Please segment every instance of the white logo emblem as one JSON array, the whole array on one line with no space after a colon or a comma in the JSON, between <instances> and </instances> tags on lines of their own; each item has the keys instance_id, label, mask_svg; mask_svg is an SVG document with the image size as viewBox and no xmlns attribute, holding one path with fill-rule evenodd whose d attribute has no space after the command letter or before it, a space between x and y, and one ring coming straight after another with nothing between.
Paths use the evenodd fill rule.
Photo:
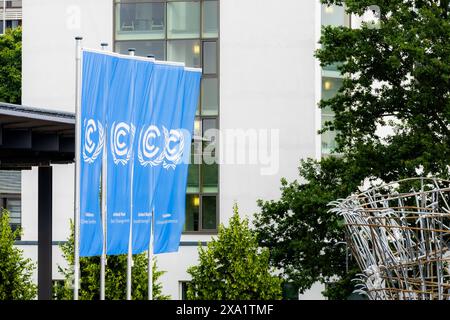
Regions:
<instances>
[{"instance_id":1,"label":"white logo emblem","mask_svg":"<svg viewBox=\"0 0 450 320\"><path fill-rule=\"evenodd\" d=\"M130 160L132 153L134 136L135 134L135 126L132 124L130 125L124 122L115 123L114 121L111 128L111 141L110 145L114 163L116 164L120 163L120 164L124 165Z\"/></svg>"},{"instance_id":2,"label":"white logo emblem","mask_svg":"<svg viewBox=\"0 0 450 320\"><path fill-rule=\"evenodd\" d=\"M185 140L183 133L180 129L172 129L170 131L163 126L162 128L164 137L161 137L161 132L159 128L151 124L149 127L142 129L139 136L138 153L138 157L139 161L142 166L156 166L162 164L165 169L169 169L170 168L175 169L176 165L180 163L184 152Z\"/></svg>"},{"instance_id":3,"label":"white logo emblem","mask_svg":"<svg viewBox=\"0 0 450 320\"><path fill-rule=\"evenodd\" d=\"M96 160L100 153L104 145L104 131L103 127L100 122L92 119L84 120L85 129L83 151L83 157L84 161L88 163L92 163Z\"/></svg>"},{"instance_id":4,"label":"white logo emblem","mask_svg":"<svg viewBox=\"0 0 450 320\"><path fill-rule=\"evenodd\" d=\"M180 129L173 129L169 132L164 126L163 128L165 139L165 150L164 148L165 159L162 166L166 169L170 168L175 169L176 165L180 163L182 159L184 148L184 136Z\"/></svg>"},{"instance_id":5,"label":"white logo emblem","mask_svg":"<svg viewBox=\"0 0 450 320\"><path fill-rule=\"evenodd\" d=\"M142 166L148 166L146 165L155 166L160 165L164 158L164 153L160 152L161 148L151 143L162 135L158 127L151 125L145 131L145 128L141 129L139 138L138 155L138 159Z\"/></svg>"}]
</instances>

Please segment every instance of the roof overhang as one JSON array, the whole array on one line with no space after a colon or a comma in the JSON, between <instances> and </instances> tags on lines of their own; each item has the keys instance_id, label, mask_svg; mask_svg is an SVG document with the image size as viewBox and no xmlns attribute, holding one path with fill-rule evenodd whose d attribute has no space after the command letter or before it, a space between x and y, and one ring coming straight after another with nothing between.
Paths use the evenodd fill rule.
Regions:
<instances>
[{"instance_id":1,"label":"roof overhang","mask_svg":"<svg viewBox=\"0 0 450 320\"><path fill-rule=\"evenodd\" d=\"M10 104L0 102L0 169L28 169L34 166L50 165L52 163L70 163L74 162L75 152L75 117L74 113L64 112Z\"/></svg>"}]
</instances>

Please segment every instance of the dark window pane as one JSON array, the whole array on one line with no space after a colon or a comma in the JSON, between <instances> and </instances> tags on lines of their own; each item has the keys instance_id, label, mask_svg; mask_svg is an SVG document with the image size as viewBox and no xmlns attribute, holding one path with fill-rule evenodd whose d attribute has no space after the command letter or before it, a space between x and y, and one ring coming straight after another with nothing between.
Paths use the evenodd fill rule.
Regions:
<instances>
[{"instance_id":1,"label":"dark window pane","mask_svg":"<svg viewBox=\"0 0 450 320\"><path fill-rule=\"evenodd\" d=\"M188 172L187 191L190 193L199 192L199 166L200 165L191 163L188 168ZM194 156L191 157L194 158Z\"/></svg>"},{"instance_id":2,"label":"dark window pane","mask_svg":"<svg viewBox=\"0 0 450 320\"><path fill-rule=\"evenodd\" d=\"M202 179L203 177L202 186L202 192L207 193L214 193L218 192L218 167L217 163L214 163L210 164L203 164L202 167Z\"/></svg>"},{"instance_id":3,"label":"dark window pane","mask_svg":"<svg viewBox=\"0 0 450 320\"><path fill-rule=\"evenodd\" d=\"M203 29L202 36L205 38L214 38L218 37L218 1L204 1L203 4L203 10L202 17Z\"/></svg>"},{"instance_id":4,"label":"dark window pane","mask_svg":"<svg viewBox=\"0 0 450 320\"><path fill-rule=\"evenodd\" d=\"M200 42L197 40L171 40L173 41L168 41L167 60L177 62L184 62L187 67L200 67Z\"/></svg>"},{"instance_id":5,"label":"dark window pane","mask_svg":"<svg viewBox=\"0 0 450 320\"><path fill-rule=\"evenodd\" d=\"M216 222L216 196L203 196L202 201L202 229L205 230L213 230L217 229Z\"/></svg>"},{"instance_id":6,"label":"dark window pane","mask_svg":"<svg viewBox=\"0 0 450 320\"><path fill-rule=\"evenodd\" d=\"M199 2L174 2L167 4L167 8L168 12L167 16L168 22L168 38L171 39L198 38L200 35L200 6Z\"/></svg>"},{"instance_id":7,"label":"dark window pane","mask_svg":"<svg viewBox=\"0 0 450 320\"><path fill-rule=\"evenodd\" d=\"M217 128L217 122L216 118L206 118L202 120L202 132L204 136L206 134L204 133L210 129L214 129Z\"/></svg>"},{"instance_id":8,"label":"dark window pane","mask_svg":"<svg viewBox=\"0 0 450 320\"><path fill-rule=\"evenodd\" d=\"M134 40L163 39L165 34L165 7L164 3L129 3L125 4L118 4L116 7L116 40Z\"/></svg>"},{"instance_id":9,"label":"dark window pane","mask_svg":"<svg viewBox=\"0 0 450 320\"><path fill-rule=\"evenodd\" d=\"M186 197L186 218L184 231L198 231L199 229L199 212L200 200L198 195L191 194L187 194Z\"/></svg>"},{"instance_id":10,"label":"dark window pane","mask_svg":"<svg viewBox=\"0 0 450 320\"><path fill-rule=\"evenodd\" d=\"M202 115L217 115L218 113L219 98L218 79L216 78L203 78L202 81L201 97L202 111Z\"/></svg>"},{"instance_id":11,"label":"dark window pane","mask_svg":"<svg viewBox=\"0 0 450 320\"><path fill-rule=\"evenodd\" d=\"M181 283L181 300L187 300L187 296L188 282L184 282L186 281L182 282Z\"/></svg>"},{"instance_id":12,"label":"dark window pane","mask_svg":"<svg viewBox=\"0 0 450 320\"><path fill-rule=\"evenodd\" d=\"M217 47L216 42L215 42L208 41L203 43L203 73L206 74L216 74L217 72Z\"/></svg>"},{"instance_id":13,"label":"dark window pane","mask_svg":"<svg viewBox=\"0 0 450 320\"><path fill-rule=\"evenodd\" d=\"M136 50L135 55L139 56L143 56L145 57L149 55L154 55L156 60L165 60L165 41L117 41L116 44L116 52L123 54L128 54L128 48L135 48Z\"/></svg>"}]
</instances>

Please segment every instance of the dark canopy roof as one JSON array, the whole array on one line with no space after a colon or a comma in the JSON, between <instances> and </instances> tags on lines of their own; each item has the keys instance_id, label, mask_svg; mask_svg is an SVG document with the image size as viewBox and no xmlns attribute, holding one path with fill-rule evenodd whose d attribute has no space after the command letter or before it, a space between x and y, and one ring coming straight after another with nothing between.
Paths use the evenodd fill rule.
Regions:
<instances>
[{"instance_id":1,"label":"dark canopy roof","mask_svg":"<svg viewBox=\"0 0 450 320\"><path fill-rule=\"evenodd\" d=\"M75 115L72 113L48 110L18 105L9 104L0 102L0 169L27 169L32 166L47 165L51 163L69 163L74 162L75 146Z\"/></svg>"}]
</instances>

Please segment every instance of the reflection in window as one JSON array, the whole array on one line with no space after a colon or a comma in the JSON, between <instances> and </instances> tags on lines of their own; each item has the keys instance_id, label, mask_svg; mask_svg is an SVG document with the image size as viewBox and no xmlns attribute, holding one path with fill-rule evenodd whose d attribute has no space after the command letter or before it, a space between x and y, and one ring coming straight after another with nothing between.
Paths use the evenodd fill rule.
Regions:
<instances>
[{"instance_id":1,"label":"reflection in window","mask_svg":"<svg viewBox=\"0 0 450 320\"><path fill-rule=\"evenodd\" d=\"M196 38L200 37L200 6L199 2L172 2L167 4L167 8L168 12L167 16L168 22L168 38L171 39Z\"/></svg>"},{"instance_id":2,"label":"reflection in window","mask_svg":"<svg viewBox=\"0 0 450 320\"><path fill-rule=\"evenodd\" d=\"M203 1L202 22L203 31L202 34L203 38L214 38L218 37L218 1Z\"/></svg>"},{"instance_id":3,"label":"reflection in window","mask_svg":"<svg viewBox=\"0 0 450 320\"><path fill-rule=\"evenodd\" d=\"M217 72L217 46L216 42L209 41L205 41L204 43L203 41L203 73L206 74L216 74Z\"/></svg>"},{"instance_id":4,"label":"reflection in window","mask_svg":"<svg viewBox=\"0 0 450 320\"><path fill-rule=\"evenodd\" d=\"M168 42L167 55L167 60L177 62L184 62L187 67L200 67L200 42L197 40L172 40Z\"/></svg>"},{"instance_id":5,"label":"reflection in window","mask_svg":"<svg viewBox=\"0 0 450 320\"><path fill-rule=\"evenodd\" d=\"M203 78L202 81L201 99L202 109L202 115L217 115L218 113L219 98L218 79L216 78Z\"/></svg>"},{"instance_id":6,"label":"reflection in window","mask_svg":"<svg viewBox=\"0 0 450 320\"><path fill-rule=\"evenodd\" d=\"M165 7L164 3L125 3L116 5L116 40L130 40L128 39L136 40L141 39L145 40L152 39L163 39L165 34Z\"/></svg>"},{"instance_id":7,"label":"reflection in window","mask_svg":"<svg viewBox=\"0 0 450 320\"><path fill-rule=\"evenodd\" d=\"M202 229L205 230L215 230L216 228L216 196L203 196L202 200Z\"/></svg>"},{"instance_id":8,"label":"reflection in window","mask_svg":"<svg viewBox=\"0 0 450 320\"><path fill-rule=\"evenodd\" d=\"M157 60L165 60L165 41L116 41L116 52L123 54L128 54L128 48L136 48L135 55L139 56L143 56L145 57L149 55L153 55Z\"/></svg>"},{"instance_id":9,"label":"reflection in window","mask_svg":"<svg viewBox=\"0 0 450 320\"><path fill-rule=\"evenodd\" d=\"M322 5L322 25L327 26L329 25L334 26L349 26L349 18L345 11L344 7L342 6L330 5L332 6Z\"/></svg>"},{"instance_id":10,"label":"reflection in window","mask_svg":"<svg viewBox=\"0 0 450 320\"><path fill-rule=\"evenodd\" d=\"M325 154L331 154L336 149L337 145L336 141L335 140L337 135L336 131L325 131L327 132L323 133L321 138L322 142L322 153ZM333 121L334 116L332 115L324 115L323 113L322 118L322 127L324 127L325 122L329 122Z\"/></svg>"},{"instance_id":11,"label":"reflection in window","mask_svg":"<svg viewBox=\"0 0 450 320\"><path fill-rule=\"evenodd\" d=\"M186 197L186 215L185 226L184 231L198 231L199 229L199 215L200 199L199 195L191 194L187 194Z\"/></svg>"}]
</instances>

